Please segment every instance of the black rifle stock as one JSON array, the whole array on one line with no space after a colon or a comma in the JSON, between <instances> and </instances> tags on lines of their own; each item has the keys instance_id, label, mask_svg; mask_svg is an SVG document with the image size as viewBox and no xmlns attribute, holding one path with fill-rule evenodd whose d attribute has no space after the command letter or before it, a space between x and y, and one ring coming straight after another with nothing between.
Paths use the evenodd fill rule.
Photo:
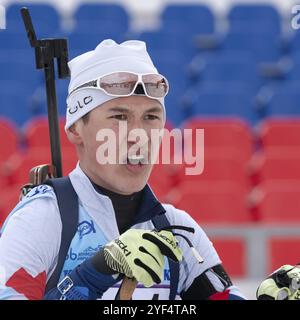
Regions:
<instances>
[{"instance_id":1,"label":"black rifle stock","mask_svg":"<svg viewBox=\"0 0 300 320\"><path fill-rule=\"evenodd\" d=\"M57 104L55 80L55 73L54 64L56 58L57 62L58 78L66 78L70 76L68 65L68 52L67 39L60 39L50 38L38 40L34 29L29 11L26 7L22 7L21 13L29 41L30 44L35 50L36 69L44 69L45 77L47 104L48 117L52 164L55 170L52 170L57 178L63 176L62 168L61 149L60 143L59 120L57 108ZM41 184L44 181L40 181Z\"/></svg>"}]
</instances>

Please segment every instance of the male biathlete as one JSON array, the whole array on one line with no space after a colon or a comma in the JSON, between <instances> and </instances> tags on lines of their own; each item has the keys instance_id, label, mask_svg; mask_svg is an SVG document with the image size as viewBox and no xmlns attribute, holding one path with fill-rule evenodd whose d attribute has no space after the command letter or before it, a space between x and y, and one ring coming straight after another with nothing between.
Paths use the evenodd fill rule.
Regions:
<instances>
[{"instance_id":1,"label":"male biathlete","mask_svg":"<svg viewBox=\"0 0 300 320\"><path fill-rule=\"evenodd\" d=\"M144 42L132 40L118 44L110 38L101 42L95 49L79 56L69 62L71 76L67 106L65 130L69 140L75 145L79 161L76 168L69 174L70 184L63 195L61 204L53 187L47 184L36 187L16 206L7 219L2 229L0 241L0 299L63 299L67 300L86 299L115 299L124 277L137 280L137 286L133 294L134 299L244 299L238 288L232 284L213 245L199 225L185 212L169 204L160 204L147 183L154 163L144 160L151 158L151 130L164 128L166 117L164 99L169 89L167 79L158 73L149 56ZM69 227L62 218L62 207L69 204L71 191L75 191L77 202L78 216L75 233L64 257L57 283L49 285L58 269L64 236ZM126 138L136 129L143 130L149 139L149 151L130 152L135 142ZM116 138L108 136L115 142L117 163L105 163L102 159L108 155L102 152L108 141L101 138L105 128ZM128 125L126 134L119 134L120 123ZM177 265L179 269L172 269L170 265Z\"/></svg>"}]
</instances>

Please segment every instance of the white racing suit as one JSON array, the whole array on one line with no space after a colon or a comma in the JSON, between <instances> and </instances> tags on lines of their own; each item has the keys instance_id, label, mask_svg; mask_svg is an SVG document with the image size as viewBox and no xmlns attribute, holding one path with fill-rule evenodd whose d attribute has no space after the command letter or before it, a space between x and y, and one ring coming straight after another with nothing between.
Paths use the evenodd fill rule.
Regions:
<instances>
[{"instance_id":1,"label":"white racing suit","mask_svg":"<svg viewBox=\"0 0 300 320\"><path fill-rule=\"evenodd\" d=\"M0 299L43 299L47 281L56 267L61 239L62 224L55 194L52 188L46 185L42 185L33 189L14 209L6 220L1 232L0 243ZM61 275L60 280L67 274L86 259L92 256L107 243L119 236L117 223L112 203L108 197L97 192L78 164L69 176L79 200L79 218L77 231L71 243ZM185 292L199 275L204 274L216 291L215 299L218 299L218 292L220 292L219 299L244 298L237 287L231 284L227 289L217 275L209 269L222 263L211 242L201 228L187 213L168 204L163 204L167 218L171 225L181 225L194 228L195 234L187 234L196 249L205 261L201 264L197 261L186 241L178 237L179 246L183 251L183 259L180 263L180 267L177 298L180 299L180 293ZM138 285L133 295L133 299L151 300L154 296L159 299L169 299L170 275L167 258L165 259L164 280L158 285L148 288ZM150 230L154 228L151 219L152 212L147 211L147 201L151 201L155 197L148 186L146 186L150 191L150 195L143 199L143 209L137 215L138 221L132 228ZM103 293L102 299L115 299L121 281Z\"/></svg>"}]
</instances>

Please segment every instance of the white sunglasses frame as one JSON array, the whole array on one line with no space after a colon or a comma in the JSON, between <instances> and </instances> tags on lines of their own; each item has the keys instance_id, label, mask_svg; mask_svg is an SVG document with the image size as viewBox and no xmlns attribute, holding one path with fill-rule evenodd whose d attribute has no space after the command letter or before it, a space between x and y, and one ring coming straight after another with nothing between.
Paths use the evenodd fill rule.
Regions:
<instances>
[{"instance_id":1,"label":"white sunglasses frame","mask_svg":"<svg viewBox=\"0 0 300 320\"><path fill-rule=\"evenodd\" d=\"M74 89L68 94L68 98L74 93L78 91L80 91L84 89L95 89L103 91L106 94L113 97L128 97L134 94L135 91L139 83L143 86L143 89L146 96L152 99L161 99L165 97L168 94L169 90L169 83L166 77L158 73L151 73L141 74L128 71L115 71L117 72L113 72L105 74L97 78L98 79L91 80L85 83L78 86ZM122 95L112 94L109 93L104 89L100 86L100 79L110 75L116 74L119 73L127 73L138 76L138 79L131 93L126 95ZM164 79L167 86L167 90L164 96L162 97L156 97L150 96L147 92L145 85L146 84L142 81L142 77L149 75L156 75L160 76Z\"/></svg>"}]
</instances>

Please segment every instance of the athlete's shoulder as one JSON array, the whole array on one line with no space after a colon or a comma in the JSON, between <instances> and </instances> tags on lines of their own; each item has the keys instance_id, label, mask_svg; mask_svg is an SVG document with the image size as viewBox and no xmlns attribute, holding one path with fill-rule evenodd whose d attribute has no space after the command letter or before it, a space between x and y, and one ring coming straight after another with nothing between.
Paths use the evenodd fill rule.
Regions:
<instances>
[{"instance_id":1,"label":"athlete's shoulder","mask_svg":"<svg viewBox=\"0 0 300 320\"><path fill-rule=\"evenodd\" d=\"M192 225L196 224L195 220L185 211L177 208L170 204L168 204L162 203L163 206L166 211L166 215L168 219L171 224L191 225Z\"/></svg>"},{"instance_id":2,"label":"athlete's shoulder","mask_svg":"<svg viewBox=\"0 0 300 320\"><path fill-rule=\"evenodd\" d=\"M55 193L52 187L48 185L44 184L42 184L33 188L27 195L23 197L22 201L29 201L34 199L43 197L46 198L50 197L55 199Z\"/></svg>"},{"instance_id":3,"label":"athlete's shoulder","mask_svg":"<svg viewBox=\"0 0 300 320\"><path fill-rule=\"evenodd\" d=\"M55 193L52 187L47 185L42 184L35 187L25 196L18 203L13 211L19 211L21 208L29 206L34 207L42 207L43 209L48 207L49 205L53 206L53 203L56 203L57 201Z\"/></svg>"},{"instance_id":4,"label":"athlete's shoulder","mask_svg":"<svg viewBox=\"0 0 300 320\"><path fill-rule=\"evenodd\" d=\"M33 189L17 203L15 207L7 217L3 226L2 231L4 230L8 222L19 219L33 223L35 221L41 221L44 219L50 222L51 220L59 218L59 211L55 194L53 188L47 185L39 185Z\"/></svg>"},{"instance_id":5,"label":"athlete's shoulder","mask_svg":"<svg viewBox=\"0 0 300 320\"><path fill-rule=\"evenodd\" d=\"M34 206L37 205L39 206L44 204L46 205L52 202L56 202L57 201L55 193L52 187L48 185L43 184L35 187L27 194L21 198L23 199L19 201L19 202L15 208L15 210L17 210L29 204Z\"/></svg>"},{"instance_id":6,"label":"athlete's shoulder","mask_svg":"<svg viewBox=\"0 0 300 320\"><path fill-rule=\"evenodd\" d=\"M0 264L6 269L6 277L4 282L7 287L12 287L26 296L37 295L44 291L45 277L49 274L55 265L60 246L62 225L55 195L49 186L38 186L31 191L27 196L23 198L13 210L5 221L0 233ZM14 293L8 292L9 296L14 296ZM1 295L5 291L0 287Z\"/></svg>"}]
</instances>

